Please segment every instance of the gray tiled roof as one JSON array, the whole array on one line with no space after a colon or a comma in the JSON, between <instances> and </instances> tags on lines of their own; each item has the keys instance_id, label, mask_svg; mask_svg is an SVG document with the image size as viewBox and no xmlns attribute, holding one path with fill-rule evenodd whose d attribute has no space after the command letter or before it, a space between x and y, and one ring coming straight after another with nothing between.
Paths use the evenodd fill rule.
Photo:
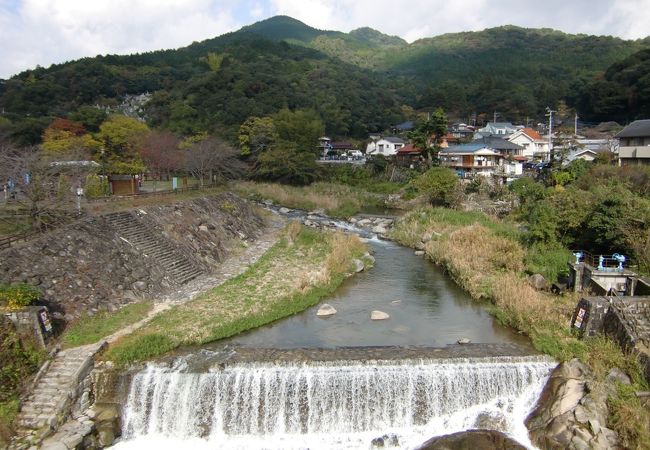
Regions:
<instances>
[{"instance_id":1,"label":"gray tiled roof","mask_svg":"<svg viewBox=\"0 0 650 450\"><path fill-rule=\"evenodd\" d=\"M393 143L404 143L406 142L402 139L398 137L394 136L391 136L383 138L387 141Z\"/></svg>"},{"instance_id":2,"label":"gray tiled roof","mask_svg":"<svg viewBox=\"0 0 650 450\"><path fill-rule=\"evenodd\" d=\"M615 137L620 138L643 137L650 136L650 118L645 120L637 120L633 122L616 135Z\"/></svg>"}]
</instances>

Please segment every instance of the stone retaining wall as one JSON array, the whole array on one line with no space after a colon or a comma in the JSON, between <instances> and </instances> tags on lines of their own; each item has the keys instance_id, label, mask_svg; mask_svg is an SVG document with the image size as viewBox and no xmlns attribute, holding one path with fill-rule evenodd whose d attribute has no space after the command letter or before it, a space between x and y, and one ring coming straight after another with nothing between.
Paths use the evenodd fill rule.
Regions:
<instances>
[{"instance_id":1,"label":"stone retaining wall","mask_svg":"<svg viewBox=\"0 0 650 450\"><path fill-rule=\"evenodd\" d=\"M152 258L146 258L120 236L103 216L85 218L25 243L0 252L0 282L26 282L41 289L44 302L59 325L85 314L91 315L102 310L114 310L125 304L141 299L154 299L171 288L163 272ZM200 267L209 268L219 263L232 248L240 247L255 239L263 222L251 205L232 194L225 193L213 197L197 199L172 205L145 207L134 216L155 233L170 242L172 246Z\"/></svg>"}]
</instances>

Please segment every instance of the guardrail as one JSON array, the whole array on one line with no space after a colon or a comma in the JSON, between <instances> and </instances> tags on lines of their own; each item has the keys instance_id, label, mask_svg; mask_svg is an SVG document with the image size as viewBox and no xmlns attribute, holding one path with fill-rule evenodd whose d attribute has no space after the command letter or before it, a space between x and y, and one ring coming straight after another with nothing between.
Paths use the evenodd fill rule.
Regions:
<instances>
[{"instance_id":1,"label":"guardrail","mask_svg":"<svg viewBox=\"0 0 650 450\"><path fill-rule=\"evenodd\" d=\"M632 266L632 261L627 256L615 253L611 255L596 255L583 250L573 250L574 262L577 264L581 262L602 271L617 271L622 272L626 266Z\"/></svg>"},{"instance_id":2,"label":"guardrail","mask_svg":"<svg viewBox=\"0 0 650 450\"><path fill-rule=\"evenodd\" d=\"M3 249L11 247L12 243L22 241L27 241L31 237L41 233L39 231L31 231L10 235L4 238L0 238L0 249Z\"/></svg>"},{"instance_id":3,"label":"guardrail","mask_svg":"<svg viewBox=\"0 0 650 450\"><path fill-rule=\"evenodd\" d=\"M135 194L123 195L114 195L90 199L85 200L89 203L117 201L127 199L170 195L193 191L211 189L220 186L216 184L205 184L202 186L198 185L199 184L181 188L157 191L149 192L140 192Z\"/></svg>"}]
</instances>

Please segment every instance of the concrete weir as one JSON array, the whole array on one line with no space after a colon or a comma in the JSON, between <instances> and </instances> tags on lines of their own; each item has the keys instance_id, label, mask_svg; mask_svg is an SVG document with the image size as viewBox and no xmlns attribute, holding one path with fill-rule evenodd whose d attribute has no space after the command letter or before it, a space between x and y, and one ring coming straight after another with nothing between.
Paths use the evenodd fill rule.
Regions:
<instances>
[{"instance_id":1,"label":"concrete weir","mask_svg":"<svg viewBox=\"0 0 650 450\"><path fill-rule=\"evenodd\" d=\"M307 448L366 448L375 437L391 433L403 448L414 448L433 435L450 433L476 427L488 418L498 421L498 428L525 444L529 444L523 420L534 403L556 363L547 357L515 345L468 344L437 348L415 347L368 347L320 349L276 349L226 348L220 351L203 350L164 359L128 374L127 391L122 398L122 439L116 448L143 448L162 440L168 448L190 445L197 448Z\"/></svg>"}]
</instances>

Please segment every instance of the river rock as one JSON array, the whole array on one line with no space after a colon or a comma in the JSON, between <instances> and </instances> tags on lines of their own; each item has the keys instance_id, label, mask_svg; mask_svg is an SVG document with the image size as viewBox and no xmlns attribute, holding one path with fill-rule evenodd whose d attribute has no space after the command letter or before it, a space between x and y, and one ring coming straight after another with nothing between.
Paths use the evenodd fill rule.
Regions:
<instances>
[{"instance_id":1,"label":"river rock","mask_svg":"<svg viewBox=\"0 0 650 450\"><path fill-rule=\"evenodd\" d=\"M506 432L508 428L508 422L506 417L502 413L498 412L487 412L487 411L479 414L473 426L477 429L483 429L494 430L502 432Z\"/></svg>"},{"instance_id":2,"label":"river rock","mask_svg":"<svg viewBox=\"0 0 650 450\"><path fill-rule=\"evenodd\" d=\"M281 207L279 210L279 212L283 214L287 214L292 211L290 209L285 207Z\"/></svg>"},{"instance_id":3,"label":"river rock","mask_svg":"<svg viewBox=\"0 0 650 450\"><path fill-rule=\"evenodd\" d=\"M470 344L471 342L471 340L467 338L462 338L457 341L458 344Z\"/></svg>"},{"instance_id":4,"label":"river rock","mask_svg":"<svg viewBox=\"0 0 650 450\"><path fill-rule=\"evenodd\" d=\"M479 450L524 450L526 448L503 433L491 430L470 430L432 438L420 446L417 450L464 450L468 449Z\"/></svg>"},{"instance_id":5,"label":"river rock","mask_svg":"<svg viewBox=\"0 0 650 450\"><path fill-rule=\"evenodd\" d=\"M352 263L354 267L354 271L357 273L362 272L364 269L365 267L364 262L358 259L354 259L353 258Z\"/></svg>"},{"instance_id":6,"label":"river rock","mask_svg":"<svg viewBox=\"0 0 650 450\"><path fill-rule=\"evenodd\" d=\"M547 285L547 283L544 277L540 274L535 274L528 277L528 281L531 286L537 290L542 290L546 289Z\"/></svg>"},{"instance_id":7,"label":"river rock","mask_svg":"<svg viewBox=\"0 0 650 450\"><path fill-rule=\"evenodd\" d=\"M372 232L378 234L384 234L388 231L387 230L384 226L380 225L378 225L372 228Z\"/></svg>"},{"instance_id":8,"label":"river rock","mask_svg":"<svg viewBox=\"0 0 650 450\"><path fill-rule=\"evenodd\" d=\"M390 318L389 314L386 313L382 311L375 310L371 312L371 319L374 320L385 320Z\"/></svg>"},{"instance_id":9,"label":"river rock","mask_svg":"<svg viewBox=\"0 0 650 450\"><path fill-rule=\"evenodd\" d=\"M618 438L615 432L606 427L608 414L607 398L610 393L606 385L596 383L590 370L576 358L560 365L554 370L541 395L535 408L525 421L532 443L540 448L577 450L586 449L600 449L617 448Z\"/></svg>"},{"instance_id":10,"label":"river rock","mask_svg":"<svg viewBox=\"0 0 650 450\"><path fill-rule=\"evenodd\" d=\"M398 436L392 433L389 433L377 438L372 439L371 444L372 448L380 448L388 446L395 447L399 446L399 441Z\"/></svg>"},{"instance_id":11,"label":"river rock","mask_svg":"<svg viewBox=\"0 0 650 450\"><path fill-rule=\"evenodd\" d=\"M418 250L414 252L415 256L424 256L425 252L422 250Z\"/></svg>"},{"instance_id":12,"label":"river rock","mask_svg":"<svg viewBox=\"0 0 650 450\"><path fill-rule=\"evenodd\" d=\"M333 315L337 313L337 310L332 306L326 303L322 305L321 306L317 312L317 316L328 316Z\"/></svg>"}]
</instances>

